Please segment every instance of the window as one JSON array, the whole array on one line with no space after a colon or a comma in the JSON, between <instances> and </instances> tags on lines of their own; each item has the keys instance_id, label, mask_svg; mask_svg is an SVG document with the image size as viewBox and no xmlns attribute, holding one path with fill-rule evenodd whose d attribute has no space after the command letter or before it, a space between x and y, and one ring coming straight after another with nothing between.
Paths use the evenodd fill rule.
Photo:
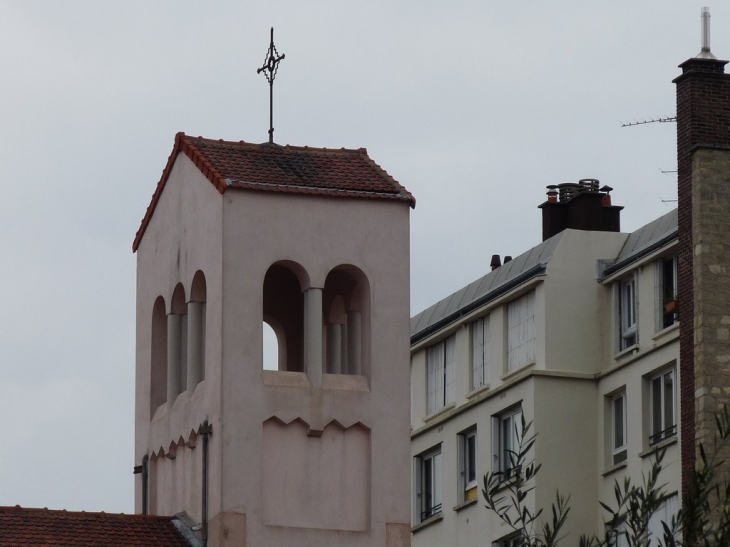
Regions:
<instances>
[{"instance_id":1,"label":"window","mask_svg":"<svg viewBox=\"0 0 730 547\"><path fill-rule=\"evenodd\" d=\"M678 302L677 297L678 289L677 256L665 258L660 261L661 279L661 287L660 314L662 318L661 328L666 328L677 322L678 316Z\"/></svg>"},{"instance_id":2,"label":"window","mask_svg":"<svg viewBox=\"0 0 730 547\"><path fill-rule=\"evenodd\" d=\"M440 445L438 447L415 457L416 491L416 502L415 506L418 512L417 519L420 522L424 521L437 514L442 513L442 489L441 448Z\"/></svg>"},{"instance_id":3,"label":"window","mask_svg":"<svg viewBox=\"0 0 730 547\"><path fill-rule=\"evenodd\" d=\"M150 352L151 356L150 385L150 417L154 416L154 414L158 407L166 402L167 390L167 327L166 306L163 296L158 296L153 306L151 330L151 345Z\"/></svg>"},{"instance_id":4,"label":"window","mask_svg":"<svg viewBox=\"0 0 730 547\"><path fill-rule=\"evenodd\" d=\"M607 534L612 534L608 544L609 547L629 547L629 544L627 536L627 526L625 522L623 522L616 527L612 527L607 524L605 526Z\"/></svg>"},{"instance_id":5,"label":"window","mask_svg":"<svg viewBox=\"0 0 730 547\"><path fill-rule=\"evenodd\" d=\"M655 512L650 515L647 525L648 539L646 547L660 547L665 544L664 539L664 528L662 523L666 523L671 530L672 518L677 516L678 510L678 498L676 494L665 499L660 505ZM612 530L607 526L606 532L612 531L614 535L609 545L612 547L629 547L629 541L627 535L629 531L627 524L624 522Z\"/></svg>"},{"instance_id":6,"label":"window","mask_svg":"<svg viewBox=\"0 0 730 547\"><path fill-rule=\"evenodd\" d=\"M488 384L489 380L489 317L487 316L476 321L471 324L472 343L472 389L476 389Z\"/></svg>"},{"instance_id":7,"label":"window","mask_svg":"<svg viewBox=\"0 0 730 547\"><path fill-rule=\"evenodd\" d=\"M618 286L619 335L619 350L623 350L635 345L638 341L638 334L636 320L636 305L635 280L633 276L631 278L621 281Z\"/></svg>"},{"instance_id":8,"label":"window","mask_svg":"<svg viewBox=\"0 0 730 547\"><path fill-rule=\"evenodd\" d=\"M663 372L651 378L650 383L650 415L651 431L649 439L650 446L666 439L676 435L675 402L675 370L671 369Z\"/></svg>"},{"instance_id":9,"label":"window","mask_svg":"<svg viewBox=\"0 0 730 547\"><path fill-rule=\"evenodd\" d=\"M302 267L292 262L274 264L267 269L263 282L263 304L261 321L271 328L276 337L276 356L276 363L270 363L266 365L282 370L297 372L304 372L304 347L305 343L304 332L304 320L306 309L305 296L309 291L303 291L301 279L307 277ZM262 348L262 368L264 354ZM273 353L267 349L267 355Z\"/></svg>"},{"instance_id":10,"label":"window","mask_svg":"<svg viewBox=\"0 0 730 547\"><path fill-rule=\"evenodd\" d=\"M526 543L525 539L518 534L512 534L508 536L497 541L492 543L492 547L523 547Z\"/></svg>"},{"instance_id":11,"label":"window","mask_svg":"<svg viewBox=\"0 0 730 547\"><path fill-rule=\"evenodd\" d=\"M535 316L535 292L534 291L508 304L508 372L515 370L534 361L535 357L535 341L536 335Z\"/></svg>"},{"instance_id":12,"label":"window","mask_svg":"<svg viewBox=\"0 0 730 547\"><path fill-rule=\"evenodd\" d=\"M363 335L368 324L368 309L369 291L367 278L363 272L353 265L339 265L330 271L326 277L322 300L326 342L324 360L326 373L333 374L366 375L369 367L363 345Z\"/></svg>"},{"instance_id":13,"label":"window","mask_svg":"<svg viewBox=\"0 0 730 547\"><path fill-rule=\"evenodd\" d=\"M428 349L427 356L428 369L427 374L428 393L427 410L428 414L432 414L455 400L454 388L455 346L455 336L452 336Z\"/></svg>"},{"instance_id":14,"label":"window","mask_svg":"<svg viewBox=\"0 0 730 547\"><path fill-rule=\"evenodd\" d=\"M508 410L497 416L493 417L493 471L503 473L502 480L510 478L510 472L515 465L515 461L521 440L522 428L522 411L521 405Z\"/></svg>"},{"instance_id":15,"label":"window","mask_svg":"<svg viewBox=\"0 0 730 547\"><path fill-rule=\"evenodd\" d=\"M626 396L624 391L612 397L611 407L612 427L611 444L612 464L617 465L627 460L626 419Z\"/></svg>"},{"instance_id":16,"label":"window","mask_svg":"<svg viewBox=\"0 0 730 547\"><path fill-rule=\"evenodd\" d=\"M476 454L477 450L476 445L476 429L474 428L460 434L459 439L460 467L460 498L463 503L478 499L477 475L476 470Z\"/></svg>"},{"instance_id":17,"label":"window","mask_svg":"<svg viewBox=\"0 0 730 547\"><path fill-rule=\"evenodd\" d=\"M672 525L672 519L677 517L678 509L678 497L676 494L665 499L657 509L650 517L648 522L649 542L648 547L659 547L664 544L664 528L662 523L666 523L671 531Z\"/></svg>"}]
</instances>

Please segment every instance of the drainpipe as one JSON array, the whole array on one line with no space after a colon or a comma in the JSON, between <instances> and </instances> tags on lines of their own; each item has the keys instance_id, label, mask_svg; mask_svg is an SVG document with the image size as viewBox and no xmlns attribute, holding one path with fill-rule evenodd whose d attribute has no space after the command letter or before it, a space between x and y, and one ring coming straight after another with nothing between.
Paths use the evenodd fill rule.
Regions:
<instances>
[{"instance_id":1,"label":"drainpipe","mask_svg":"<svg viewBox=\"0 0 730 547\"><path fill-rule=\"evenodd\" d=\"M133 468L133 474L142 474L142 514L146 515L149 514L148 503L148 492L149 488L148 484L149 470L148 465L149 457L146 453L142 459L142 464Z\"/></svg>"},{"instance_id":2,"label":"drainpipe","mask_svg":"<svg viewBox=\"0 0 730 547\"><path fill-rule=\"evenodd\" d=\"M203 547L207 546L208 530L208 463L209 441L209 436L212 432L212 427L206 419L198 429L198 435L201 435L203 443L202 446L203 450L202 457L202 502L201 506L202 534L202 543Z\"/></svg>"}]
</instances>

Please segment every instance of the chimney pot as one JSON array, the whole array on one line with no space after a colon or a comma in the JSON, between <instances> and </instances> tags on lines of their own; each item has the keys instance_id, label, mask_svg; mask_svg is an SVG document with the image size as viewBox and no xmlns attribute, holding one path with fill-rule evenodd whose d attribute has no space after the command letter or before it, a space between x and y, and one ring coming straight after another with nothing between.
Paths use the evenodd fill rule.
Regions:
<instances>
[{"instance_id":1,"label":"chimney pot","mask_svg":"<svg viewBox=\"0 0 730 547\"><path fill-rule=\"evenodd\" d=\"M491 259L490 266L491 266L491 270L495 270L497 268L501 266L500 255L496 254L494 254Z\"/></svg>"},{"instance_id":2,"label":"chimney pot","mask_svg":"<svg viewBox=\"0 0 730 547\"><path fill-rule=\"evenodd\" d=\"M557 186L555 185L548 185L547 188L547 192L548 202L549 202L553 203L558 201L558 195Z\"/></svg>"},{"instance_id":3,"label":"chimney pot","mask_svg":"<svg viewBox=\"0 0 730 547\"><path fill-rule=\"evenodd\" d=\"M504 260L504 265L512 260L512 256L509 255L505 255Z\"/></svg>"},{"instance_id":4,"label":"chimney pot","mask_svg":"<svg viewBox=\"0 0 730 547\"><path fill-rule=\"evenodd\" d=\"M594 191L592 192L598 191L599 183L599 179L593 179L588 178L584 179L579 179L579 186L584 189L590 191Z\"/></svg>"}]
</instances>

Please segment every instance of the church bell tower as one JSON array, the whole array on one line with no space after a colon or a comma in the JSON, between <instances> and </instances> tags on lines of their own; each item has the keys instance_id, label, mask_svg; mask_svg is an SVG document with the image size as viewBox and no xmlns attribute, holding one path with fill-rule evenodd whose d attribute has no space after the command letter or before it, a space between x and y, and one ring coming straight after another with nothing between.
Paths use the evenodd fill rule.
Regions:
<instances>
[{"instance_id":1,"label":"church bell tower","mask_svg":"<svg viewBox=\"0 0 730 547\"><path fill-rule=\"evenodd\" d=\"M334 150L212 140L179 135L132 246L137 255L136 429L135 434L136 512L185 516L200 540L212 546L404 546L410 544L409 295L409 213L415 198L371 159L365 150ZM276 333L279 370L263 370L262 330L265 323Z\"/></svg>"}]
</instances>

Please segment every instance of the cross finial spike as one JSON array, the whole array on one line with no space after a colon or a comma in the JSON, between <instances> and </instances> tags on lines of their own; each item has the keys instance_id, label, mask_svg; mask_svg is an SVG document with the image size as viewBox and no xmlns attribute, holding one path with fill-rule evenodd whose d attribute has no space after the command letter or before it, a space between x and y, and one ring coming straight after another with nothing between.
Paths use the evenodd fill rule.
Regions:
<instances>
[{"instance_id":1,"label":"cross finial spike","mask_svg":"<svg viewBox=\"0 0 730 547\"><path fill-rule=\"evenodd\" d=\"M264 64L257 71L257 73L265 72L264 73L270 85L270 118L269 139L269 143L273 143L273 134L274 130L273 125L273 84L278 68L278 63L285 58L285 54L279 55L274 44L274 30L271 26L271 39L269 49L264 60Z\"/></svg>"}]
</instances>

